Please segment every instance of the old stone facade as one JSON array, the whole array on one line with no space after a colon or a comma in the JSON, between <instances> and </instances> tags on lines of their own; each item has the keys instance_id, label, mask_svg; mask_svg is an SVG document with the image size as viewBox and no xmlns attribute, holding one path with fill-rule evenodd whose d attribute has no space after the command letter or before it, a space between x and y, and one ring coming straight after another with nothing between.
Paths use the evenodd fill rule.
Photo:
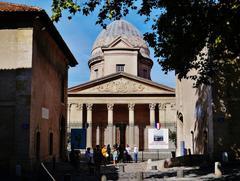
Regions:
<instances>
[{"instance_id":1,"label":"old stone facade","mask_svg":"<svg viewBox=\"0 0 240 181\"><path fill-rule=\"evenodd\" d=\"M148 130L155 127L155 123L160 123L162 128L168 128L175 132L175 89L151 81L150 73L153 63L149 56L149 50L140 33L133 25L123 20L118 20L110 24L107 29L102 31L97 38L93 46L92 53L89 61L89 65L91 73L90 78L91 81L85 83L68 89L68 114L69 112L68 122L69 132L74 128L87 128L87 147L95 147L95 145L105 145L110 144L111 147L115 144L126 146L124 145L128 144L132 147L136 144L141 150L150 151L148 143ZM161 151L175 150L175 145L169 141L168 149Z\"/></svg>"},{"instance_id":2,"label":"old stone facade","mask_svg":"<svg viewBox=\"0 0 240 181\"><path fill-rule=\"evenodd\" d=\"M54 155L58 159L65 154L66 144L67 91L68 66L75 66L77 62L47 15L42 9L20 5L0 2L0 86L0 113L1 117L0 126L0 140L1 144L0 155L0 166L5 169L14 168L16 164L21 165L23 170L33 168L35 162L51 159Z\"/></svg>"},{"instance_id":3,"label":"old stone facade","mask_svg":"<svg viewBox=\"0 0 240 181\"><path fill-rule=\"evenodd\" d=\"M177 155L183 155L187 154L187 150L190 150L192 154L205 154L218 161L222 160L222 155L227 154L229 159L240 159L240 150L239 152L240 144L239 133L240 125L239 120L240 114L239 110L240 106L239 87L239 83L235 82L235 86L226 86L224 92L219 92L217 82L214 86L201 85L195 88L193 86L194 81L187 79L182 79L181 81L177 79L176 90L176 100L177 122ZM197 70L191 70L188 75L197 75Z\"/></svg>"}]
</instances>

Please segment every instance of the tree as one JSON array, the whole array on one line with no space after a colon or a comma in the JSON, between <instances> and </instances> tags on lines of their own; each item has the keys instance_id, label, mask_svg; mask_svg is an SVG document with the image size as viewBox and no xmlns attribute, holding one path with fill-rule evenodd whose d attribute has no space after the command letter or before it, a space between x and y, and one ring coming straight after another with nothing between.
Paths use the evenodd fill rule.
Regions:
<instances>
[{"instance_id":1,"label":"tree","mask_svg":"<svg viewBox=\"0 0 240 181\"><path fill-rule=\"evenodd\" d=\"M110 19L115 20L127 15L130 9L136 10L139 15L146 16L146 20L153 19L152 32L148 32L144 34L145 38L150 46L154 48L155 56L159 57L159 61L164 71L176 70L180 78L186 78L188 71L194 68L199 69L199 77L190 77L202 83L210 83L214 80L212 78L220 71L226 71L225 68L230 69L232 64L239 66L240 34L240 4L239 0L154 0L143 0L141 5L136 5L137 0L91 0L84 2L80 5L79 1L67 0L53 0L52 8L53 12L52 19L57 22L62 15L62 10L68 10L70 14L69 18L80 10L84 15L88 15L99 6L100 10L98 15L98 19L96 23L106 27L105 20ZM208 55L201 51L204 47L208 48ZM202 61L195 61L199 55ZM156 14L153 16L153 11Z\"/></svg>"},{"instance_id":2,"label":"tree","mask_svg":"<svg viewBox=\"0 0 240 181\"><path fill-rule=\"evenodd\" d=\"M140 16L145 16L147 21L152 20L152 30L144 34L145 39L154 50L154 54L162 68L166 73L171 70L175 70L179 79L186 78L190 78L196 80L195 87L202 83L214 85L217 89L219 100L225 98L230 86L234 93L230 96L236 96L240 83L240 0L143 0L140 6L137 0L92 0L86 1L81 4L77 1L69 0L53 0L52 8L53 12L52 20L58 21L63 10L68 10L70 14L69 18L74 14L79 11L86 15L88 15L98 7L99 11L97 23L106 28L105 23L107 19L115 20L127 15L131 9L136 11ZM198 69L198 75L188 75L188 72L193 69ZM202 51L205 47L207 51Z\"/></svg>"}]
</instances>

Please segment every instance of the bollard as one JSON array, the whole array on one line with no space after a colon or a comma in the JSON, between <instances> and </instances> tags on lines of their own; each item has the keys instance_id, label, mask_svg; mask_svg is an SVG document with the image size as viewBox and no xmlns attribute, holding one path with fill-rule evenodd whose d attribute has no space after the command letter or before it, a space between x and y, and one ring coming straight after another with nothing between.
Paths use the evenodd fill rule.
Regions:
<instances>
[{"instance_id":1,"label":"bollard","mask_svg":"<svg viewBox=\"0 0 240 181\"><path fill-rule=\"evenodd\" d=\"M148 159L147 164L147 170L151 170L152 168L152 160L150 159Z\"/></svg>"},{"instance_id":2,"label":"bollard","mask_svg":"<svg viewBox=\"0 0 240 181\"><path fill-rule=\"evenodd\" d=\"M119 167L119 171L121 172L125 172L124 166L126 166L124 164L120 164L118 165Z\"/></svg>"},{"instance_id":3,"label":"bollard","mask_svg":"<svg viewBox=\"0 0 240 181\"><path fill-rule=\"evenodd\" d=\"M228 153L227 152L223 152L222 155L222 161L225 163L229 162L228 161Z\"/></svg>"},{"instance_id":4,"label":"bollard","mask_svg":"<svg viewBox=\"0 0 240 181\"><path fill-rule=\"evenodd\" d=\"M107 179L106 175L102 175L101 177L101 181L107 181Z\"/></svg>"},{"instance_id":5,"label":"bollard","mask_svg":"<svg viewBox=\"0 0 240 181\"><path fill-rule=\"evenodd\" d=\"M72 180L71 175L71 174L65 174L64 177L64 181L71 181Z\"/></svg>"},{"instance_id":6,"label":"bollard","mask_svg":"<svg viewBox=\"0 0 240 181\"><path fill-rule=\"evenodd\" d=\"M219 162L215 162L215 170L214 168L215 172L215 174L214 172L215 176L220 177L222 176L222 173L220 169L221 165L221 163Z\"/></svg>"},{"instance_id":7,"label":"bollard","mask_svg":"<svg viewBox=\"0 0 240 181\"><path fill-rule=\"evenodd\" d=\"M135 174L136 176L136 180L138 181L142 181L143 179L143 172L136 172Z\"/></svg>"},{"instance_id":8,"label":"bollard","mask_svg":"<svg viewBox=\"0 0 240 181\"><path fill-rule=\"evenodd\" d=\"M181 169L179 170L177 170L177 178L183 178L184 176L183 170Z\"/></svg>"}]
</instances>

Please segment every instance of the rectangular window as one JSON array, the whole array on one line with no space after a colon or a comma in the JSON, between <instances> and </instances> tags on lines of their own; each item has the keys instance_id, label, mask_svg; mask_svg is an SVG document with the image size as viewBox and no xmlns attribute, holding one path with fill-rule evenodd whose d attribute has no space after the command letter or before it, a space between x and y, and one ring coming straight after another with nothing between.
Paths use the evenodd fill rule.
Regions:
<instances>
[{"instance_id":1,"label":"rectangular window","mask_svg":"<svg viewBox=\"0 0 240 181\"><path fill-rule=\"evenodd\" d=\"M116 67L116 72L124 72L124 70L125 64L117 64Z\"/></svg>"}]
</instances>

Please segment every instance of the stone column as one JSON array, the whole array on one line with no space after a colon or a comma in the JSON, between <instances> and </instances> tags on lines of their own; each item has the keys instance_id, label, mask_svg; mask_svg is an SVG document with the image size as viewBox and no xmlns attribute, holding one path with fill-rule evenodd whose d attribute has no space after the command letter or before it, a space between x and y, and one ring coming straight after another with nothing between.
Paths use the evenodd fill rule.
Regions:
<instances>
[{"instance_id":1,"label":"stone column","mask_svg":"<svg viewBox=\"0 0 240 181\"><path fill-rule=\"evenodd\" d=\"M69 133L71 129L70 127L71 117L71 109L72 103L70 104L68 104L68 113L67 126L67 132Z\"/></svg>"},{"instance_id":2,"label":"stone column","mask_svg":"<svg viewBox=\"0 0 240 181\"><path fill-rule=\"evenodd\" d=\"M151 103L149 104L150 112L150 126L154 127L155 125L155 108L156 104L155 103Z\"/></svg>"},{"instance_id":3,"label":"stone column","mask_svg":"<svg viewBox=\"0 0 240 181\"><path fill-rule=\"evenodd\" d=\"M86 104L87 110L87 121L88 125L87 132L87 147L93 148L92 147L92 108L93 104Z\"/></svg>"},{"instance_id":4,"label":"stone column","mask_svg":"<svg viewBox=\"0 0 240 181\"><path fill-rule=\"evenodd\" d=\"M161 125L161 127L164 127L165 123L165 122L164 113L165 115L164 111L165 107L164 109L165 105L164 103L160 103L158 104L159 112L159 122Z\"/></svg>"},{"instance_id":5,"label":"stone column","mask_svg":"<svg viewBox=\"0 0 240 181\"><path fill-rule=\"evenodd\" d=\"M78 104L77 108L79 117L79 119L77 123L77 127L82 128L83 126L83 104Z\"/></svg>"},{"instance_id":6,"label":"stone column","mask_svg":"<svg viewBox=\"0 0 240 181\"><path fill-rule=\"evenodd\" d=\"M109 143L112 148L113 144L113 140L114 138L113 131L113 108L114 104L107 104L108 114L108 129L107 133L108 132L107 136L108 140L108 145Z\"/></svg>"},{"instance_id":7,"label":"stone column","mask_svg":"<svg viewBox=\"0 0 240 181\"><path fill-rule=\"evenodd\" d=\"M113 125L113 145L117 144L116 143L116 127L117 126Z\"/></svg>"},{"instance_id":8,"label":"stone column","mask_svg":"<svg viewBox=\"0 0 240 181\"><path fill-rule=\"evenodd\" d=\"M149 126L146 126L144 129L144 150L148 150L148 130Z\"/></svg>"},{"instance_id":9,"label":"stone column","mask_svg":"<svg viewBox=\"0 0 240 181\"><path fill-rule=\"evenodd\" d=\"M129 113L129 143L130 147L133 147L135 143L134 142L134 108L135 104L131 103L129 105L128 103Z\"/></svg>"},{"instance_id":10,"label":"stone column","mask_svg":"<svg viewBox=\"0 0 240 181\"><path fill-rule=\"evenodd\" d=\"M96 131L96 145L99 145L100 143L100 130L99 126L97 126Z\"/></svg>"}]
</instances>

